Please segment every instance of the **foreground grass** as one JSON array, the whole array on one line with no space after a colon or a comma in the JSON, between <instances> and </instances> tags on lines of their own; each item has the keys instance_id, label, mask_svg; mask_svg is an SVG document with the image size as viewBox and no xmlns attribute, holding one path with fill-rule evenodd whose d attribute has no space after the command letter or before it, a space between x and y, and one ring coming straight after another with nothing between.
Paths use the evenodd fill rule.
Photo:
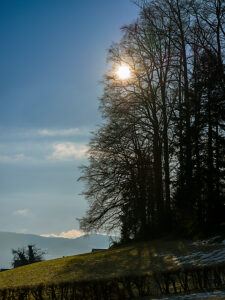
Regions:
<instances>
[{"instance_id":1,"label":"foreground grass","mask_svg":"<svg viewBox=\"0 0 225 300\"><path fill-rule=\"evenodd\" d=\"M73 256L46 261L14 269L0 273L0 289L8 288L12 288L24 286L35 286L41 284L52 284L71 281L78 281L110 278L129 275L150 274L154 272L166 270L172 270L180 267L181 263L183 267L187 266L179 259L182 257L192 257L193 254L204 253L208 255L214 251L219 251L224 249L225 245L213 244L194 244L187 241L177 241L157 240L152 242L139 243L115 249L111 249L104 251ZM195 262L190 260L189 266L192 262L195 266Z\"/></svg>"}]
</instances>

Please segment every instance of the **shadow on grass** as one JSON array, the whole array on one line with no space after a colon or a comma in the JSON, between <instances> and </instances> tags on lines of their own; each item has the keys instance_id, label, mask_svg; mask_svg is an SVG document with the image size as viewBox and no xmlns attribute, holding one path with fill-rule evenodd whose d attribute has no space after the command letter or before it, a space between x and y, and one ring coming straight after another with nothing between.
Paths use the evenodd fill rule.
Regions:
<instances>
[{"instance_id":1,"label":"shadow on grass","mask_svg":"<svg viewBox=\"0 0 225 300\"><path fill-rule=\"evenodd\" d=\"M185 242L179 241L168 242L157 241L135 244L133 247L132 245L125 247L99 252L91 253L87 255L79 255L68 260L62 271L57 273L57 281L65 280L66 278L72 280L89 280L102 279L132 275L152 274L152 272L158 272L177 268L177 264L174 263L173 256L171 253L176 253L176 256L188 254L187 253Z\"/></svg>"}]
</instances>

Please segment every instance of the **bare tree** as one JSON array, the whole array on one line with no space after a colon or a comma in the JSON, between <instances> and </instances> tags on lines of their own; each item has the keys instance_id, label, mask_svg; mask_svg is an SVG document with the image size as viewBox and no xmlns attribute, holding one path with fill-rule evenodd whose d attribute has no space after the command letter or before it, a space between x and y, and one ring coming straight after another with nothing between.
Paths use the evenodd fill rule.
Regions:
<instances>
[{"instance_id":1,"label":"bare tree","mask_svg":"<svg viewBox=\"0 0 225 300\"><path fill-rule=\"evenodd\" d=\"M160 0L144 1L136 1L140 8L140 15L136 22L122 28L123 36L120 43L111 45L107 58L113 68L104 77L104 92L99 105L105 122L95 134L90 144L90 165L82 168L84 175L80 177L87 182L87 189L84 193L90 205L85 217L81 219L81 227L85 230L98 229L104 227L109 230L119 228L124 240L131 238L144 239L167 233L175 228L186 234L193 234L200 231L207 231L209 227L218 228L224 219L224 190L225 186L224 171L224 145L225 77L224 73L225 45L224 24L225 4L219 0L196 1ZM116 74L116 68L124 64L130 67L131 77L121 81ZM216 220L216 213L221 216Z\"/></svg>"},{"instance_id":2,"label":"bare tree","mask_svg":"<svg viewBox=\"0 0 225 300\"><path fill-rule=\"evenodd\" d=\"M17 267L26 265L42 261L43 259L44 254L46 254L46 252L41 250L41 249L36 248L35 245L29 245L28 244L27 249L25 247L16 249L12 249L13 258L12 262L12 266L15 268Z\"/></svg>"}]
</instances>

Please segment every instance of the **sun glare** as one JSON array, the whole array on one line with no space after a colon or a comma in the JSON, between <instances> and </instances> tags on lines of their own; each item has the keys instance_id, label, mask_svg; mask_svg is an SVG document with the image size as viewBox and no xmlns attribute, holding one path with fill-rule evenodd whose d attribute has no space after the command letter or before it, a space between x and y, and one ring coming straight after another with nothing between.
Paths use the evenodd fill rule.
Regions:
<instances>
[{"instance_id":1,"label":"sun glare","mask_svg":"<svg viewBox=\"0 0 225 300\"><path fill-rule=\"evenodd\" d=\"M117 72L116 72L118 77L121 79L128 79L131 75L130 69L129 66L126 65L122 65L118 67Z\"/></svg>"}]
</instances>

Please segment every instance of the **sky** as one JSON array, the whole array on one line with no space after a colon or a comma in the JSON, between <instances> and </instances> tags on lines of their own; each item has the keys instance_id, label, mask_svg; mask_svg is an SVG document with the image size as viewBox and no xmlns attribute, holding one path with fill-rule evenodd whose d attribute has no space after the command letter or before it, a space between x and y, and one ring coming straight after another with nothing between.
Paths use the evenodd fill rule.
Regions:
<instances>
[{"instance_id":1,"label":"sky","mask_svg":"<svg viewBox=\"0 0 225 300\"><path fill-rule=\"evenodd\" d=\"M84 188L84 184L76 181L81 174L79 166L87 163L87 150L92 131L101 123L101 116L98 110L98 98L102 95L103 86L99 83L108 67L106 62L107 50L113 42L119 42L121 35L120 27L125 24L129 24L138 17L138 8L128 0L12 0L8 1L0 1L0 163L0 231L5 231L52 236L74 237L79 236L79 222L75 219L84 216L88 204L80 193Z\"/></svg>"}]
</instances>

